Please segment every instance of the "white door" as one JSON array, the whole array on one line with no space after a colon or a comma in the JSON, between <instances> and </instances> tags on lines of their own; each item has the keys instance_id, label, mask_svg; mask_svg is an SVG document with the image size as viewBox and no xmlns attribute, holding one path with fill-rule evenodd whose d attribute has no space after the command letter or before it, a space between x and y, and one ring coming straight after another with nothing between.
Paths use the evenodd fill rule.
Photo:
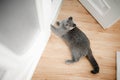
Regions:
<instances>
[{"instance_id":1,"label":"white door","mask_svg":"<svg viewBox=\"0 0 120 80\"><path fill-rule=\"evenodd\" d=\"M54 3L55 0L54 1L52 0L1 0L0 3L0 80L31 80L31 78L39 60L46 45L50 35L50 25L57 14L58 8L59 8L61 3L62 3L62 0L57 0L58 4L55 6L53 7L55 8L53 12L51 9L52 2ZM54 15L50 15L54 13Z\"/></svg>"},{"instance_id":2,"label":"white door","mask_svg":"<svg viewBox=\"0 0 120 80\"><path fill-rule=\"evenodd\" d=\"M111 26L113 24L118 20L120 19L120 8L119 10L120 6L120 0L80 0L80 1L85 7L95 18L102 26L103 28L107 28Z\"/></svg>"}]
</instances>

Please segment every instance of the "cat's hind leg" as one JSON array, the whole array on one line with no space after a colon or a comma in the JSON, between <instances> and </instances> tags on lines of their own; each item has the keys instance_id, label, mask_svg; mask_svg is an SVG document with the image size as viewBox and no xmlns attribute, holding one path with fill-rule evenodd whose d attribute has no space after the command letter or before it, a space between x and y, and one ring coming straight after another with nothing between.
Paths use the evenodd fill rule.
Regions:
<instances>
[{"instance_id":1,"label":"cat's hind leg","mask_svg":"<svg viewBox=\"0 0 120 80\"><path fill-rule=\"evenodd\" d=\"M68 64L69 64L79 61L79 59L78 58L74 58L74 57L73 55L71 60L66 60L65 63Z\"/></svg>"},{"instance_id":2,"label":"cat's hind leg","mask_svg":"<svg viewBox=\"0 0 120 80\"><path fill-rule=\"evenodd\" d=\"M73 49L71 53L72 59L70 60L66 60L65 62L66 64L70 64L76 62L78 62L80 58L80 54L74 50Z\"/></svg>"}]
</instances>

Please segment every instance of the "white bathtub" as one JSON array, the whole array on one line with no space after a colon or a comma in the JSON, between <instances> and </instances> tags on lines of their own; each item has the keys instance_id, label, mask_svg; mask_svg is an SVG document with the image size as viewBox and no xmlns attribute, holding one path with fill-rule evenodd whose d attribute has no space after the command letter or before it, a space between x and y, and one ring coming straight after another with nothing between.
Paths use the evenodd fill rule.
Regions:
<instances>
[{"instance_id":1,"label":"white bathtub","mask_svg":"<svg viewBox=\"0 0 120 80\"><path fill-rule=\"evenodd\" d=\"M40 58L49 38L50 34L50 29L49 25L54 21L56 15L62 1L63 0L56 0L58 1L56 9L53 10L55 11L51 11L50 14L45 14L47 10L44 8L46 3L44 2L48 2L45 0L1 0L0 3L0 80L30 80L37 64ZM47 15L49 17L44 17ZM47 1L49 2L52 0ZM52 15L52 16L49 15L53 14ZM51 10L53 9L48 9ZM50 4L51 6L51 3Z\"/></svg>"}]
</instances>

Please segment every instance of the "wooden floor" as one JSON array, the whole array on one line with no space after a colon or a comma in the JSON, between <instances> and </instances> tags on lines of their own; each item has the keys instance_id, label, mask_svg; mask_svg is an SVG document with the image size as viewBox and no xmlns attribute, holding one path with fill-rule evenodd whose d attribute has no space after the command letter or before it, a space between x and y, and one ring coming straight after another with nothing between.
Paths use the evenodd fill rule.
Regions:
<instances>
[{"instance_id":1,"label":"wooden floor","mask_svg":"<svg viewBox=\"0 0 120 80\"><path fill-rule=\"evenodd\" d=\"M57 20L61 20L66 18L70 16L72 16L75 22L83 32L87 35L91 42L91 47L94 55L100 67L100 73L98 74L91 74L90 71L92 68L88 60L84 57L78 62L73 64L67 65L65 64L65 60L69 59L71 58L70 53L68 48L62 40L54 34L52 32L52 34L47 45L45 50L39 62L35 72L34 73L32 80L116 80L116 51L120 51L120 20L110 28L104 30L97 22L86 10L78 1L79 0L64 0L64 1Z\"/></svg>"}]
</instances>

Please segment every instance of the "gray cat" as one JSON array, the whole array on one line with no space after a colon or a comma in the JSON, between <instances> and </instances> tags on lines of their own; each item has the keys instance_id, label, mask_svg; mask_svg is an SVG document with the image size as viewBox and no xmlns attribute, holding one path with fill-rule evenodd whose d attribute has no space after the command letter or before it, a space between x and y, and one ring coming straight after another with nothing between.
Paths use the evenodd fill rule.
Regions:
<instances>
[{"instance_id":1,"label":"gray cat","mask_svg":"<svg viewBox=\"0 0 120 80\"><path fill-rule=\"evenodd\" d=\"M72 58L71 60L66 60L66 64L74 63L75 62L79 61L79 60L82 56L86 56L88 60L89 60L93 67L94 69L90 72L94 74L99 73L99 67L93 55L92 56L92 51L91 51L89 39L87 37L81 30L77 28L75 23L73 21L72 17L68 17L70 18L60 21L62 22L57 22L57 26L59 27L53 27L55 26L51 25L51 29L55 34L63 39L68 46L71 52Z\"/></svg>"}]
</instances>

